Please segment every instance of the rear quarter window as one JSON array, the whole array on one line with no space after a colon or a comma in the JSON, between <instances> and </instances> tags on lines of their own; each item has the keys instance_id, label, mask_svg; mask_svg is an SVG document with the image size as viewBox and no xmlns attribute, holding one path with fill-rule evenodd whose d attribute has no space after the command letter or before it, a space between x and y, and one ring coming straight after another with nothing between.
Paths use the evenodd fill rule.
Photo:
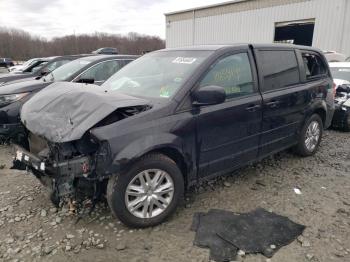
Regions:
<instances>
[{"instance_id":1,"label":"rear quarter window","mask_svg":"<svg viewBox=\"0 0 350 262\"><path fill-rule=\"evenodd\" d=\"M302 56L306 78L306 80L312 80L317 79L328 76L328 72L327 67L323 60L318 54L310 52L302 52Z\"/></svg>"},{"instance_id":2,"label":"rear quarter window","mask_svg":"<svg viewBox=\"0 0 350 262\"><path fill-rule=\"evenodd\" d=\"M270 91L284 88L290 86L298 84L300 81L299 69L296 56L294 50L260 50L259 52L261 61L260 65L263 79L263 91Z\"/></svg>"}]
</instances>

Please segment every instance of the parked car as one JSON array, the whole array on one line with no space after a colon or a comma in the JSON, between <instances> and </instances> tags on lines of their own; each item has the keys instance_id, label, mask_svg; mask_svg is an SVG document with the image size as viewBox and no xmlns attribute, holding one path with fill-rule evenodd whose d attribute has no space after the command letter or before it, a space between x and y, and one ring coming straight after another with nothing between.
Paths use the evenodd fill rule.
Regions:
<instances>
[{"instance_id":1,"label":"parked car","mask_svg":"<svg viewBox=\"0 0 350 262\"><path fill-rule=\"evenodd\" d=\"M12 60L13 59L7 58L0 58L0 67L4 67L8 68L12 66L14 66L14 64Z\"/></svg>"},{"instance_id":2,"label":"parked car","mask_svg":"<svg viewBox=\"0 0 350 262\"><path fill-rule=\"evenodd\" d=\"M39 58L33 58L28 60L22 64L12 66L7 69L11 72L22 72L22 69L26 68L38 61L41 59Z\"/></svg>"},{"instance_id":3,"label":"parked car","mask_svg":"<svg viewBox=\"0 0 350 262\"><path fill-rule=\"evenodd\" d=\"M118 54L118 52L117 48L107 47L103 47L105 48L101 48L91 52L94 54Z\"/></svg>"},{"instance_id":4,"label":"parked car","mask_svg":"<svg viewBox=\"0 0 350 262\"><path fill-rule=\"evenodd\" d=\"M71 84L57 83L40 92L22 107L21 118L28 133L29 148L15 146L16 156L14 167L24 165L52 190L54 201L74 197L77 191L94 200L105 194L111 210L124 224L134 227L145 227L159 224L171 215L183 197L184 190L204 179L228 172L282 150L292 147L302 156L310 156L316 153L321 141L323 129L330 126L334 108L334 98L333 81L325 58L321 51L309 47L282 45L258 45L239 44L230 46L203 46L161 50L144 55L115 74L98 89L79 86L73 90Z\"/></svg>"},{"instance_id":5,"label":"parked car","mask_svg":"<svg viewBox=\"0 0 350 262\"><path fill-rule=\"evenodd\" d=\"M63 56L55 57L41 58L33 63L25 67L20 71L14 71L8 74L0 75L0 86L7 84L35 79L38 79L47 74L53 70L71 61L79 58L84 55L72 55L70 56Z\"/></svg>"},{"instance_id":6,"label":"parked car","mask_svg":"<svg viewBox=\"0 0 350 262\"><path fill-rule=\"evenodd\" d=\"M4 74L8 74L9 71L8 70L6 67L0 67L0 76Z\"/></svg>"},{"instance_id":7,"label":"parked car","mask_svg":"<svg viewBox=\"0 0 350 262\"><path fill-rule=\"evenodd\" d=\"M104 55L94 56L83 57L70 62L54 70L47 75L37 80L26 81L0 86L0 139L5 140L14 139L21 142L25 136L20 120L19 112L23 104L39 91L48 86L52 83L61 81L87 83L99 85L103 83L107 79L125 65L136 58L136 56L118 55L113 56Z\"/></svg>"},{"instance_id":8,"label":"parked car","mask_svg":"<svg viewBox=\"0 0 350 262\"><path fill-rule=\"evenodd\" d=\"M332 122L332 127L346 131L350 131L350 62L345 62L341 63L330 63L330 68L336 85L335 110Z\"/></svg>"}]
</instances>

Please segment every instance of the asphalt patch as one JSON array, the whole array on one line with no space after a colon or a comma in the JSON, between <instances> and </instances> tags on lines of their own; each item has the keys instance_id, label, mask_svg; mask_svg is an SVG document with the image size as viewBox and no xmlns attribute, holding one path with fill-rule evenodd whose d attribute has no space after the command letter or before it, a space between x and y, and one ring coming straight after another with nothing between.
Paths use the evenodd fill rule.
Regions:
<instances>
[{"instance_id":1,"label":"asphalt patch","mask_svg":"<svg viewBox=\"0 0 350 262\"><path fill-rule=\"evenodd\" d=\"M295 223L286 217L278 215L261 208L259 208L248 213L235 213L223 210L212 209L207 213L198 213L194 214L191 230L196 232L194 243L196 246L210 249L210 259L217 261L230 261L236 259L238 250L243 250L246 254L261 253L267 257L272 257L281 247L289 244L301 234L305 228L305 226Z\"/></svg>"}]
</instances>

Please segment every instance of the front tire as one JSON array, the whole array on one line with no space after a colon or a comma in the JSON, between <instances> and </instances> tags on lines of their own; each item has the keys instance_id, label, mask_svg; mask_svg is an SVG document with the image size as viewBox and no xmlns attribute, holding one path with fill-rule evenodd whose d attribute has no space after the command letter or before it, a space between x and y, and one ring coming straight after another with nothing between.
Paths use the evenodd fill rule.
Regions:
<instances>
[{"instance_id":1,"label":"front tire","mask_svg":"<svg viewBox=\"0 0 350 262\"><path fill-rule=\"evenodd\" d=\"M184 194L184 182L182 173L174 161L166 156L161 154L150 154L143 157L131 166L127 171L120 174L112 176L109 180L107 187L107 200L112 212L121 222L130 227L143 228L157 225L161 223L174 213L179 203L183 198Z\"/></svg>"},{"instance_id":2,"label":"front tire","mask_svg":"<svg viewBox=\"0 0 350 262\"><path fill-rule=\"evenodd\" d=\"M317 114L313 114L305 123L300 132L298 145L296 147L296 152L300 155L305 157L308 156L314 155L317 151L322 138L323 130L323 123L321 117Z\"/></svg>"}]
</instances>

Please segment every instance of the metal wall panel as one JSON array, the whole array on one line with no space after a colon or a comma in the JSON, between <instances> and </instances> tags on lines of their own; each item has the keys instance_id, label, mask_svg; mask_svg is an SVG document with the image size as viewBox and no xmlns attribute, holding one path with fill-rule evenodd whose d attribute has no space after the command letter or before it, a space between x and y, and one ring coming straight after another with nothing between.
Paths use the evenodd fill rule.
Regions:
<instances>
[{"instance_id":1,"label":"metal wall panel","mask_svg":"<svg viewBox=\"0 0 350 262\"><path fill-rule=\"evenodd\" d=\"M166 46L169 47L175 47L193 45L193 20L191 19L187 19L185 20L179 21L175 21L170 24L170 29L168 23L166 26Z\"/></svg>"},{"instance_id":2,"label":"metal wall panel","mask_svg":"<svg viewBox=\"0 0 350 262\"><path fill-rule=\"evenodd\" d=\"M332 50L346 53L350 53L349 44L342 43L342 35L344 34L343 39L348 39L349 32L349 20L346 20L344 25L344 9L350 0L311 0L295 3L276 6L267 8L202 17L196 17L194 27L195 30L193 35L191 20L186 20L191 29L188 26L185 34L181 28L176 25L179 21L170 23L167 28L167 36L166 43L167 47L173 47L193 44L224 44L244 42L265 43L272 43L274 38L275 23L280 22L309 19L315 19L315 26L313 42L313 46L317 47L324 50ZM172 37L168 38L170 31ZM349 19L349 12L346 13Z\"/></svg>"},{"instance_id":3,"label":"metal wall panel","mask_svg":"<svg viewBox=\"0 0 350 262\"><path fill-rule=\"evenodd\" d=\"M344 14L344 18L343 23L344 21L343 27L341 39L342 39L342 43L341 50L343 50L342 52L346 54L349 58L350 56L350 0L344 0L345 2Z\"/></svg>"}]
</instances>

